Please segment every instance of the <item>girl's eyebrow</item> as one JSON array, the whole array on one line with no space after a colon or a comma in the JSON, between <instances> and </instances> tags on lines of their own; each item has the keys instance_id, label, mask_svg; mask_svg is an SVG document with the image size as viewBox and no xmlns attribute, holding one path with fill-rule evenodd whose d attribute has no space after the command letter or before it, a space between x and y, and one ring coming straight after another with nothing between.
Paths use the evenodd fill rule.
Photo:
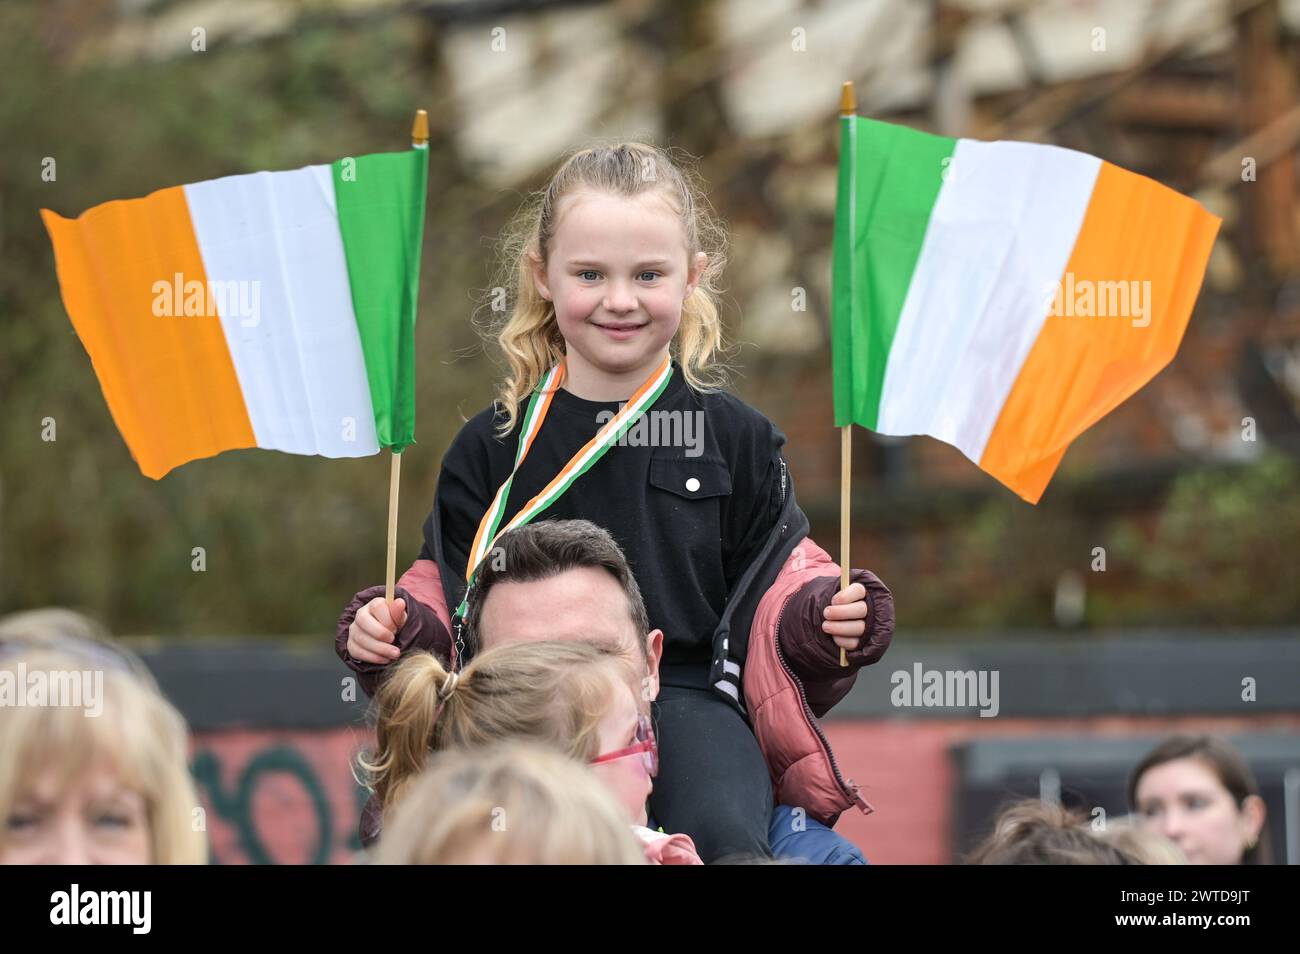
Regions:
<instances>
[{"instance_id":1,"label":"girl's eyebrow","mask_svg":"<svg viewBox=\"0 0 1300 954\"><path fill-rule=\"evenodd\" d=\"M642 261L636 264L636 268L643 268L649 266L665 267L671 264L671 260L660 258ZM566 264L570 266L595 266L600 267L604 264L596 260L584 259L570 259Z\"/></svg>"}]
</instances>

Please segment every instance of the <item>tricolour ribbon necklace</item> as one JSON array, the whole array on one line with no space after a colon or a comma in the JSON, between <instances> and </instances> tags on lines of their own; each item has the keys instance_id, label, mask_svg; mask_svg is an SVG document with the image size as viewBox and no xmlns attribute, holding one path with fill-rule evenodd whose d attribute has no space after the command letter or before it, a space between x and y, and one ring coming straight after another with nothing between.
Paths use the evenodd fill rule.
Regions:
<instances>
[{"instance_id":1,"label":"tricolour ribbon necklace","mask_svg":"<svg viewBox=\"0 0 1300 954\"><path fill-rule=\"evenodd\" d=\"M524 417L514 466L511 473L498 489L491 504L481 520L470 551L466 569L467 592L455 614L462 620L467 612L469 589L473 584L477 568L501 535L529 522L563 495L571 485L600 459L653 404L666 388L672 374L671 360L666 356L663 361L623 406L569 461L536 495L523 506L504 528L498 529L505 511L513 479L530 450L548 412L556 390L564 379L565 363L563 359L548 372L534 390Z\"/></svg>"}]
</instances>

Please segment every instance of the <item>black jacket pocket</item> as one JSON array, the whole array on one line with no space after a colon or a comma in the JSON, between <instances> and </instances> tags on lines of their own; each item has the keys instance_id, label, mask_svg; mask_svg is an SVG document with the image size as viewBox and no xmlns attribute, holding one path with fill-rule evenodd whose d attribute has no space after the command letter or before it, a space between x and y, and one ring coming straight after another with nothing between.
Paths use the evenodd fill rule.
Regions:
<instances>
[{"instance_id":1,"label":"black jacket pocket","mask_svg":"<svg viewBox=\"0 0 1300 954\"><path fill-rule=\"evenodd\" d=\"M703 458L668 459L661 458L650 461L649 483L653 486L687 499L698 499L725 496L732 492L731 474L726 464L720 461Z\"/></svg>"}]
</instances>

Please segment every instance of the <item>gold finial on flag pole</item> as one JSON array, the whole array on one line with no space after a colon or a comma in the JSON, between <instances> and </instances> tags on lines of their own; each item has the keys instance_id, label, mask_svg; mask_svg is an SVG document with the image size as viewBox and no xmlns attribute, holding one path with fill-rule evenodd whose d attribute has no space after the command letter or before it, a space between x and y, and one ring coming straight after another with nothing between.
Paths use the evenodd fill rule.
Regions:
<instances>
[{"instance_id":1,"label":"gold finial on flag pole","mask_svg":"<svg viewBox=\"0 0 1300 954\"><path fill-rule=\"evenodd\" d=\"M393 602L395 591L397 524L398 507L400 483L400 469L401 453L390 450L390 479L385 591L385 598L388 603ZM411 135L413 148L427 149L429 140L428 114L426 110L418 109L413 120Z\"/></svg>"},{"instance_id":2,"label":"gold finial on flag pole","mask_svg":"<svg viewBox=\"0 0 1300 954\"><path fill-rule=\"evenodd\" d=\"M850 487L851 465L851 423L841 427L841 474L840 533L841 551L840 555L841 575L841 591L849 586L850 572L850 510L851 504ZM856 100L852 81L845 81L842 86L840 105L840 117L850 117L856 114ZM840 647L840 666L847 669L848 663L845 648Z\"/></svg>"}]
</instances>

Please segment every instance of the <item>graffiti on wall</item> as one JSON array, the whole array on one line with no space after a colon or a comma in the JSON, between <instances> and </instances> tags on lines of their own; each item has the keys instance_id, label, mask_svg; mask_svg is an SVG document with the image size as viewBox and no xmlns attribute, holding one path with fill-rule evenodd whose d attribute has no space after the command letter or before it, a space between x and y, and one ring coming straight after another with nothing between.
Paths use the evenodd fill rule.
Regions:
<instances>
[{"instance_id":1,"label":"graffiti on wall","mask_svg":"<svg viewBox=\"0 0 1300 954\"><path fill-rule=\"evenodd\" d=\"M372 743L370 733L356 728L345 727L321 731L226 730L198 733L192 739L192 770L205 811L213 864L347 864L359 860L360 845L357 824L367 794L353 773L356 752Z\"/></svg>"}]
</instances>

